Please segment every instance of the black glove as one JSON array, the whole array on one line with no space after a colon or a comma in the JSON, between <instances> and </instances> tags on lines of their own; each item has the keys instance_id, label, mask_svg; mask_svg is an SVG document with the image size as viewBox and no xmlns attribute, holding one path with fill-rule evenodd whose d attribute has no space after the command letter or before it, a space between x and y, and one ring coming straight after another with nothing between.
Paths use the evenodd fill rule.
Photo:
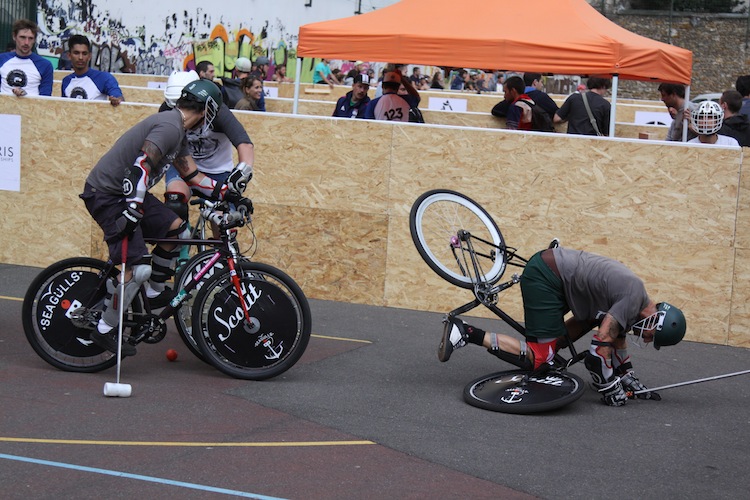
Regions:
<instances>
[{"instance_id":1,"label":"black glove","mask_svg":"<svg viewBox=\"0 0 750 500\"><path fill-rule=\"evenodd\" d=\"M630 371L621 378L622 385L629 398L648 399L658 401L662 400L660 396L657 392L652 391L634 395L635 392L648 389L647 387L641 383L633 371Z\"/></svg>"},{"instance_id":2,"label":"black glove","mask_svg":"<svg viewBox=\"0 0 750 500\"><path fill-rule=\"evenodd\" d=\"M118 233L115 239L118 241L126 237L130 237L134 231L135 231L143 217L143 212L142 205L135 202L130 202L122 212L116 221L116 225Z\"/></svg>"},{"instance_id":3,"label":"black glove","mask_svg":"<svg viewBox=\"0 0 750 500\"><path fill-rule=\"evenodd\" d=\"M248 198L242 196L237 193L232 191L228 191L224 199L230 203L234 204L238 211L243 212L246 217L248 213L249 214L254 214L254 209L252 201Z\"/></svg>"},{"instance_id":4,"label":"black glove","mask_svg":"<svg viewBox=\"0 0 750 500\"><path fill-rule=\"evenodd\" d=\"M229 190L239 194L240 195L244 192L253 174L253 167L241 161L230 174L226 180L226 184Z\"/></svg>"},{"instance_id":5,"label":"black glove","mask_svg":"<svg viewBox=\"0 0 750 500\"><path fill-rule=\"evenodd\" d=\"M625 405L628 399L621 382L621 378L617 377L603 384L592 383L592 384L602 396L602 402L609 406L621 406Z\"/></svg>"}]
</instances>

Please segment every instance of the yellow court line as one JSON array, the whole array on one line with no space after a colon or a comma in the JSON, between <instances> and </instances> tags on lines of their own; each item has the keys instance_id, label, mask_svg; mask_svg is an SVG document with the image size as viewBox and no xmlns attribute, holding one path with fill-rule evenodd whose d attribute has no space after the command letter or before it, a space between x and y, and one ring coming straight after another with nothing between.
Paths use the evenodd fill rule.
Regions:
<instances>
[{"instance_id":1,"label":"yellow court line","mask_svg":"<svg viewBox=\"0 0 750 500\"><path fill-rule=\"evenodd\" d=\"M2 299L14 301L23 301L23 298L21 298L5 296L0 295L0 299Z\"/></svg>"},{"instance_id":2,"label":"yellow court line","mask_svg":"<svg viewBox=\"0 0 750 500\"><path fill-rule=\"evenodd\" d=\"M318 334L312 334L311 337L326 339L345 341L363 343L371 344L373 342L366 340L356 339L337 337L320 335Z\"/></svg>"},{"instance_id":3,"label":"yellow court line","mask_svg":"<svg viewBox=\"0 0 750 500\"><path fill-rule=\"evenodd\" d=\"M377 443L370 441L324 441L302 442L240 442L236 443L218 442L161 442L139 441L113 441L79 440L51 439L0 437L1 442L56 444L92 445L99 446L148 446L171 447L298 447L331 446L372 445Z\"/></svg>"}]
</instances>

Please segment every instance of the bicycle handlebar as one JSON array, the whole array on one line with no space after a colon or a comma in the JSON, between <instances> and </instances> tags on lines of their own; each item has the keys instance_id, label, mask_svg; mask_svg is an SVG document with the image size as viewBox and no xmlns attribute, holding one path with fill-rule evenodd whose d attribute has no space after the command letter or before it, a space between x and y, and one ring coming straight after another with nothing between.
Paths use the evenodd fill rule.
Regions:
<instances>
[{"instance_id":1,"label":"bicycle handlebar","mask_svg":"<svg viewBox=\"0 0 750 500\"><path fill-rule=\"evenodd\" d=\"M250 214L245 210L231 210L224 212L220 212L217 210L226 208L224 202L216 202L205 199L201 201L204 206L201 210L201 215L204 219L214 223L223 229L230 229L236 227L240 227L244 225L246 221L250 219Z\"/></svg>"}]
</instances>

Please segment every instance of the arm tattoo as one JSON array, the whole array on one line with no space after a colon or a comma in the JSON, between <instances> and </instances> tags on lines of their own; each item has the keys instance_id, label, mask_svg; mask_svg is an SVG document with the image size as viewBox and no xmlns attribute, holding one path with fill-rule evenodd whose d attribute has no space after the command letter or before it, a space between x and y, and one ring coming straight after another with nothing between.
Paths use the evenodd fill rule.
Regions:
<instances>
[{"instance_id":1,"label":"arm tattoo","mask_svg":"<svg viewBox=\"0 0 750 500\"><path fill-rule=\"evenodd\" d=\"M149 163L152 167L159 164L162 158L162 153L156 145L150 141L146 140L143 145L141 149L147 156Z\"/></svg>"},{"instance_id":2,"label":"arm tattoo","mask_svg":"<svg viewBox=\"0 0 750 500\"><path fill-rule=\"evenodd\" d=\"M189 166L187 161L187 157L178 157L173 161L173 165L177 170L181 177L185 177L189 172Z\"/></svg>"}]
</instances>

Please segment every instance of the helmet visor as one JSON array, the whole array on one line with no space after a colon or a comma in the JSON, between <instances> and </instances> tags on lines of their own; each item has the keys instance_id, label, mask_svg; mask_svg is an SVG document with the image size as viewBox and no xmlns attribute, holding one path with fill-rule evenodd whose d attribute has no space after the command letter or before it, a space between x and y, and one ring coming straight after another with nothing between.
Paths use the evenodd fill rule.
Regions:
<instances>
[{"instance_id":1,"label":"helmet visor","mask_svg":"<svg viewBox=\"0 0 750 500\"><path fill-rule=\"evenodd\" d=\"M632 326L632 333L635 337L633 342L639 347L645 347L647 343L644 337L644 333L650 332L654 333L650 341L653 341L656 332L662 328L666 314L666 311L657 311L657 312L639 321Z\"/></svg>"},{"instance_id":2,"label":"helmet visor","mask_svg":"<svg viewBox=\"0 0 750 500\"><path fill-rule=\"evenodd\" d=\"M219 106L217 102L210 96L208 96L205 105L205 110L203 128L203 135L207 134L212 128L213 121L214 121L218 112Z\"/></svg>"}]
</instances>

